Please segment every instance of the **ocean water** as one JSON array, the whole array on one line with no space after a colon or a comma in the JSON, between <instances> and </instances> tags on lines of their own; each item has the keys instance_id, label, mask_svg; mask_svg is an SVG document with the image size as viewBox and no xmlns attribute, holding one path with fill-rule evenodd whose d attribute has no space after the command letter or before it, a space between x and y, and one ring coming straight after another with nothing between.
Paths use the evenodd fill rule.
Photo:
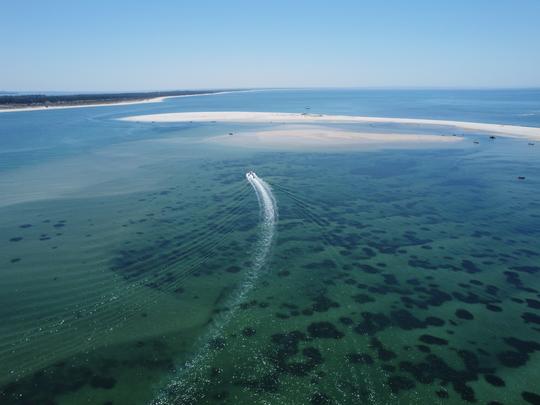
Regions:
<instances>
[{"instance_id":1,"label":"ocean water","mask_svg":"<svg viewBox=\"0 0 540 405\"><path fill-rule=\"evenodd\" d=\"M234 147L207 142L209 137L260 127L246 124L140 123L115 120L130 115L185 111L270 111L445 119L540 127L540 90L445 91L329 90L273 90L170 99L162 103L0 114L0 404L383 404L540 403L540 149L526 140L503 138L490 139L487 134L459 131L466 139L459 147L363 150L278 150ZM381 124L370 131L446 131ZM259 182L246 181L245 172L255 170ZM347 125L348 129L366 129L361 125Z\"/></svg>"}]
</instances>

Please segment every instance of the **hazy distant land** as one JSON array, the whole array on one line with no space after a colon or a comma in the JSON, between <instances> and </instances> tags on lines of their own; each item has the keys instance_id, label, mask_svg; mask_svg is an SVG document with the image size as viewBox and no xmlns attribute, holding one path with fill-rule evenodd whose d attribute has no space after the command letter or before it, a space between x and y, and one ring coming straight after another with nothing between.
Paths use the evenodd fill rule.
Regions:
<instances>
[{"instance_id":1,"label":"hazy distant land","mask_svg":"<svg viewBox=\"0 0 540 405\"><path fill-rule=\"evenodd\" d=\"M170 97L194 96L199 95L213 94L234 91L235 89L227 90L189 90L167 91L141 92L117 93L74 94L61 95L33 94L0 93L0 112L10 111L42 109L108 105L117 104L130 104L152 102L158 102Z\"/></svg>"}]
</instances>

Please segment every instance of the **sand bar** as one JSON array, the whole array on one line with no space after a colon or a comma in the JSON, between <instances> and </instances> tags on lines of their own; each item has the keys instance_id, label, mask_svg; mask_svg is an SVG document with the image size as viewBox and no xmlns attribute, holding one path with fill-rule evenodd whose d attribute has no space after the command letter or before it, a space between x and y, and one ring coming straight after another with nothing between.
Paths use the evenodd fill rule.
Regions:
<instances>
[{"instance_id":1,"label":"sand bar","mask_svg":"<svg viewBox=\"0 0 540 405\"><path fill-rule=\"evenodd\" d=\"M401 148L409 146L416 147L420 145L439 147L447 147L458 143L465 138L457 136L450 136L419 134L385 133L356 132L337 129L326 126L312 125L280 125L275 128L266 130L239 132L232 135L221 135L209 138L207 141L243 147L264 147L281 149L310 148L314 149L325 148L357 148L361 149L382 148Z\"/></svg>"},{"instance_id":2,"label":"sand bar","mask_svg":"<svg viewBox=\"0 0 540 405\"><path fill-rule=\"evenodd\" d=\"M523 138L540 141L540 128L510 125L442 120L407 118L370 117L360 116L286 113L268 112L247 112L225 111L223 112L197 112L157 114L126 117L120 120L142 122L215 122L262 123L273 123L277 124L300 123L308 124L317 123L390 123L410 125L420 125L448 127L454 129L483 132L509 137Z\"/></svg>"}]
</instances>

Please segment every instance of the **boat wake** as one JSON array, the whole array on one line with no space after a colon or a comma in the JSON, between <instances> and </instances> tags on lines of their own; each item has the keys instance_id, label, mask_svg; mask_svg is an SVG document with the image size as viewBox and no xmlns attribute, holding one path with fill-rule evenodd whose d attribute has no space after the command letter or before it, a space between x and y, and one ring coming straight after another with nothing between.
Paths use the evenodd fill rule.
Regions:
<instances>
[{"instance_id":1,"label":"boat wake","mask_svg":"<svg viewBox=\"0 0 540 405\"><path fill-rule=\"evenodd\" d=\"M269 185L252 171L246 173L246 177L256 194L261 216L259 235L252 257L251 267L243 282L230 297L224 306L229 310L221 313L220 317L214 320L208 332L199 340L198 349L190 360L179 367L175 373L173 379L158 395L151 403L157 405L176 403L190 403L201 394L202 385L208 384L208 369L211 365L211 361L215 353L211 345L221 338L224 329L252 289L266 263L267 258L271 249L278 217L277 203Z\"/></svg>"},{"instance_id":2,"label":"boat wake","mask_svg":"<svg viewBox=\"0 0 540 405\"><path fill-rule=\"evenodd\" d=\"M253 171L246 173L246 177L248 181L252 186L257 196L261 213L261 224L260 237L258 243L257 249L254 256L254 263L253 267L260 269L263 265L271 245L274 234L274 230L277 219L277 204L270 186L265 181L258 177Z\"/></svg>"}]
</instances>

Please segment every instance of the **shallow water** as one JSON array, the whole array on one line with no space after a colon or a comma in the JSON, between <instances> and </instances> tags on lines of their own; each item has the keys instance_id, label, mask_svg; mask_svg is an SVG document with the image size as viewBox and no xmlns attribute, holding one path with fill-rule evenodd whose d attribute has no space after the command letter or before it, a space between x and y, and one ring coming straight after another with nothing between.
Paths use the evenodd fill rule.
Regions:
<instances>
[{"instance_id":1,"label":"shallow water","mask_svg":"<svg viewBox=\"0 0 540 405\"><path fill-rule=\"evenodd\" d=\"M539 148L522 141L465 132L464 147L445 149L288 152L230 147L204 142L206 138L257 126L208 124L139 124L113 120L122 116L174 111L241 110L310 112L451 119L540 126L540 91L461 92L457 91L325 91L271 91L173 99L157 104L0 114L0 258L2 277L0 288L0 378L2 403L115 404L156 403L374 403L537 403L539 373L540 240ZM279 214L264 263L256 267L263 222L256 194L244 176L251 169L270 185ZM407 132L420 129L391 125L375 129Z\"/></svg>"}]
</instances>

